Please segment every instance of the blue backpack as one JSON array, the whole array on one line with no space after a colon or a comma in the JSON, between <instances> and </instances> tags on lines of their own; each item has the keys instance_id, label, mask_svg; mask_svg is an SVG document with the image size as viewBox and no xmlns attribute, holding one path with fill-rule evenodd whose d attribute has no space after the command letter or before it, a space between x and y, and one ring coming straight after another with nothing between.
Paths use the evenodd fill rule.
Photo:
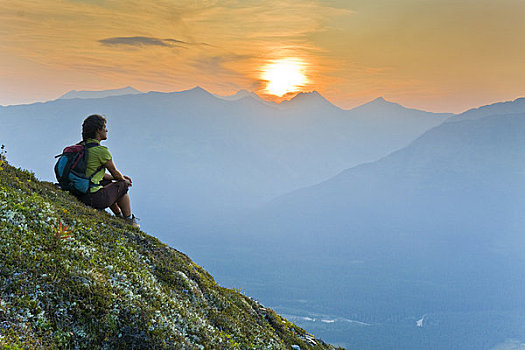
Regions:
<instances>
[{"instance_id":1,"label":"blue backpack","mask_svg":"<svg viewBox=\"0 0 525 350\"><path fill-rule=\"evenodd\" d=\"M104 168L102 164L91 176L87 177L86 173L88 154L88 149L100 145L96 143L87 143L81 142L81 143L71 146L66 147L60 155L55 156L55 158L59 158L54 168L55 174L61 189L66 190L75 195L79 196L88 193L91 187L96 185L91 181L94 175Z\"/></svg>"}]
</instances>

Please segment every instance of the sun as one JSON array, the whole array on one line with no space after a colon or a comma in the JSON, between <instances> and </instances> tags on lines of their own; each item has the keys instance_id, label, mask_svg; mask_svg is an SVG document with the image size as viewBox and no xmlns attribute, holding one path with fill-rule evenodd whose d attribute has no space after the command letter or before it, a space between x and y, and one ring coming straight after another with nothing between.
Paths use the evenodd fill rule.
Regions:
<instances>
[{"instance_id":1,"label":"sun","mask_svg":"<svg viewBox=\"0 0 525 350\"><path fill-rule=\"evenodd\" d=\"M265 66L262 73L262 79L268 83L265 89L267 93L278 96L282 96L290 92L294 92L300 90L309 81L304 73L305 69L305 65L300 59L288 58L274 61Z\"/></svg>"}]
</instances>

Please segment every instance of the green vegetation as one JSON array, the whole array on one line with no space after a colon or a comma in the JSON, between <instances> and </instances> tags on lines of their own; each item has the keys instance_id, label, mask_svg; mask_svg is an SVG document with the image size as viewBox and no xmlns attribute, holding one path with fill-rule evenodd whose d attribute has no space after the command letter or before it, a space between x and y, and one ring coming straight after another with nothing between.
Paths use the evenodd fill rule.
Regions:
<instances>
[{"instance_id":1,"label":"green vegetation","mask_svg":"<svg viewBox=\"0 0 525 350\"><path fill-rule=\"evenodd\" d=\"M6 163L3 151L0 157L0 348L7 349L236 349L292 349L292 344L304 349L334 349L254 300L236 291L218 286L209 274L185 255L104 212L88 208L68 194L56 189L53 184L38 181L32 173L15 168Z\"/></svg>"}]
</instances>

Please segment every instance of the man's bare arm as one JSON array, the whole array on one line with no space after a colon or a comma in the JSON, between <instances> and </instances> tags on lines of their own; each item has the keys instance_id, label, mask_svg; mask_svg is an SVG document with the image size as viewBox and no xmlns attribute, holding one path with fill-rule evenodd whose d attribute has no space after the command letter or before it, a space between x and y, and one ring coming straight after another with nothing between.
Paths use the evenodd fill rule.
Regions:
<instances>
[{"instance_id":1,"label":"man's bare arm","mask_svg":"<svg viewBox=\"0 0 525 350\"><path fill-rule=\"evenodd\" d=\"M125 177L121 174L119 170L118 171L112 160L108 160L104 165L107 170L109 171L112 176L112 180L122 181L126 181Z\"/></svg>"}]
</instances>

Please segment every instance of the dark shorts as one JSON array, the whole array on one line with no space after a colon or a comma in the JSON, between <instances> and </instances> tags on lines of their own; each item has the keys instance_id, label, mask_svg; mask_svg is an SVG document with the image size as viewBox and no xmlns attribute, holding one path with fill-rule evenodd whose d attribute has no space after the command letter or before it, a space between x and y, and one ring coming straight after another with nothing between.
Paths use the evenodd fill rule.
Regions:
<instances>
[{"instance_id":1,"label":"dark shorts","mask_svg":"<svg viewBox=\"0 0 525 350\"><path fill-rule=\"evenodd\" d=\"M85 204L97 209L104 209L112 205L128 192L128 185L123 181L113 182L104 180L100 183L104 187L98 190L98 191L80 196L79 199Z\"/></svg>"}]
</instances>

